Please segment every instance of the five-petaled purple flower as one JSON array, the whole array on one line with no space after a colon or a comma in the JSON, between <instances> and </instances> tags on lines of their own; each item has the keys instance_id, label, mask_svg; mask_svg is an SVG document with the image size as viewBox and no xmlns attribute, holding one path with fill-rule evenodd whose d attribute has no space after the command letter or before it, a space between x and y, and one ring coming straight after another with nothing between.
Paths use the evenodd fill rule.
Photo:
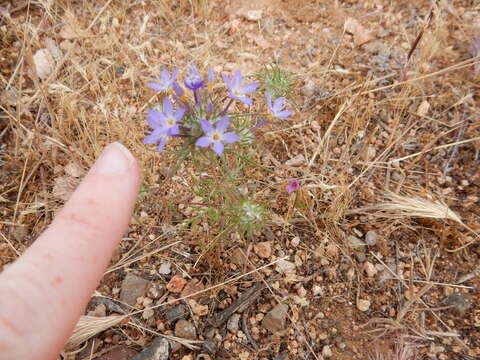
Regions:
<instances>
[{"instance_id":1,"label":"five-petaled purple flower","mask_svg":"<svg viewBox=\"0 0 480 360\"><path fill-rule=\"evenodd\" d=\"M299 190L300 186L300 181L297 179L291 179L287 185L285 187L289 194L290 193L294 192L298 190Z\"/></svg>"},{"instance_id":2,"label":"five-petaled purple flower","mask_svg":"<svg viewBox=\"0 0 480 360\"><path fill-rule=\"evenodd\" d=\"M195 145L201 147L207 147L213 144L213 149L217 155L221 155L224 151L224 147L223 143L231 144L240 140L239 136L233 132L225 132L229 124L229 120L227 116L223 116L221 119L216 122L215 127L208 121L204 119L201 120L201 127L205 135L201 137L196 141Z\"/></svg>"},{"instance_id":3,"label":"five-petaled purple flower","mask_svg":"<svg viewBox=\"0 0 480 360\"><path fill-rule=\"evenodd\" d=\"M285 104L285 99L284 97L280 97L276 99L272 106L272 102L271 95L268 93L266 94L267 104L272 116L281 119L285 119L287 118L294 113L293 111L289 110L284 110Z\"/></svg>"},{"instance_id":4,"label":"five-petaled purple flower","mask_svg":"<svg viewBox=\"0 0 480 360\"><path fill-rule=\"evenodd\" d=\"M150 87L156 91L154 92L166 92L173 86L178 70L179 69L174 69L171 76L170 75L167 69L163 68L160 77L156 79L156 82L151 82L147 84Z\"/></svg>"},{"instance_id":5,"label":"five-petaled purple flower","mask_svg":"<svg viewBox=\"0 0 480 360\"><path fill-rule=\"evenodd\" d=\"M178 123L182 118L186 109L180 108L174 112L173 106L169 98L165 96L163 103L163 111L161 112L155 110L151 110L148 112L147 119L148 124L153 130L144 140L145 144L159 143L158 148L157 146L158 151L162 152L170 136L178 135L180 131Z\"/></svg>"},{"instance_id":6,"label":"five-petaled purple flower","mask_svg":"<svg viewBox=\"0 0 480 360\"><path fill-rule=\"evenodd\" d=\"M252 100L245 96L256 90L259 84L257 83L253 83L242 85L243 78L239 70L236 70L233 75L231 79L225 74L222 75L227 87L230 91L229 96L230 98L238 100L244 103L249 106L253 105L252 104Z\"/></svg>"},{"instance_id":7,"label":"five-petaled purple flower","mask_svg":"<svg viewBox=\"0 0 480 360\"><path fill-rule=\"evenodd\" d=\"M189 70L185 79L184 78L184 83L187 88L193 91L197 90L199 88L205 87L205 85L195 65L191 64L190 63Z\"/></svg>"}]
</instances>

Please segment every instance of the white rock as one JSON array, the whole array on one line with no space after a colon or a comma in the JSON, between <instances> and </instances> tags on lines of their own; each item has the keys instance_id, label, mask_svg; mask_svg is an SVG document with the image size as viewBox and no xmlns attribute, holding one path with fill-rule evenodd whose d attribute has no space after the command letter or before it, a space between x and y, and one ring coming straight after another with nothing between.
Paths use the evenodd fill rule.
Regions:
<instances>
[{"instance_id":1,"label":"white rock","mask_svg":"<svg viewBox=\"0 0 480 360\"><path fill-rule=\"evenodd\" d=\"M50 76L54 69L54 60L51 54L48 49L44 48L45 49L40 49L33 55L33 59L37 75L43 80Z\"/></svg>"},{"instance_id":2,"label":"white rock","mask_svg":"<svg viewBox=\"0 0 480 360\"><path fill-rule=\"evenodd\" d=\"M378 236L376 232L373 230L371 230L367 232L365 237L365 241L368 246L372 246L376 245Z\"/></svg>"},{"instance_id":3,"label":"white rock","mask_svg":"<svg viewBox=\"0 0 480 360\"><path fill-rule=\"evenodd\" d=\"M187 299L187 302L191 308L193 313L196 315L201 316L207 315L208 313L208 305L203 305L196 302L195 300L191 299Z\"/></svg>"},{"instance_id":4,"label":"white rock","mask_svg":"<svg viewBox=\"0 0 480 360\"><path fill-rule=\"evenodd\" d=\"M324 292L322 287L318 285L313 285L312 288L312 292L314 296L323 296Z\"/></svg>"},{"instance_id":5,"label":"white rock","mask_svg":"<svg viewBox=\"0 0 480 360\"><path fill-rule=\"evenodd\" d=\"M358 299L357 304L356 303L358 310L359 310L363 312L367 311L370 307L371 304L369 300Z\"/></svg>"},{"instance_id":6,"label":"white rock","mask_svg":"<svg viewBox=\"0 0 480 360\"><path fill-rule=\"evenodd\" d=\"M162 262L158 270L158 273L162 275L167 275L171 273L171 263L169 262Z\"/></svg>"},{"instance_id":7,"label":"white rock","mask_svg":"<svg viewBox=\"0 0 480 360\"><path fill-rule=\"evenodd\" d=\"M278 272L281 274L291 273L295 272L296 265L293 263L282 259L277 262L275 267L277 272Z\"/></svg>"},{"instance_id":8,"label":"white rock","mask_svg":"<svg viewBox=\"0 0 480 360\"><path fill-rule=\"evenodd\" d=\"M347 275L348 280L352 281L354 279L355 273L355 268L351 267L350 267L347 272L346 277Z\"/></svg>"},{"instance_id":9,"label":"white rock","mask_svg":"<svg viewBox=\"0 0 480 360\"><path fill-rule=\"evenodd\" d=\"M305 157L301 154L298 155L286 161L285 164L287 166L293 167L297 167L305 163Z\"/></svg>"},{"instance_id":10,"label":"white rock","mask_svg":"<svg viewBox=\"0 0 480 360\"><path fill-rule=\"evenodd\" d=\"M291 241L292 246L297 247L300 243L300 238L297 236L295 236Z\"/></svg>"},{"instance_id":11,"label":"white rock","mask_svg":"<svg viewBox=\"0 0 480 360\"><path fill-rule=\"evenodd\" d=\"M142 314L143 319L147 320L148 319L154 316L154 310L152 308L148 308L144 310Z\"/></svg>"},{"instance_id":12,"label":"white rock","mask_svg":"<svg viewBox=\"0 0 480 360\"><path fill-rule=\"evenodd\" d=\"M351 248L360 249L364 249L366 245L364 242L355 236L353 235L348 236L348 237L346 241L347 245L351 247Z\"/></svg>"},{"instance_id":13,"label":"white rock","mask_svg":"<svg viewBox=\"0 0 480 360\"><path fill-rule=\"evenodd\" d=\"M375 266L371 263L367 261L367 262L364 263L363 268L368 277L372 278L373 277L377 274L377 270Z\"/></svg>"},{"instance_id":14,"label":"white rock","mask_svg":"<svg viewBox=\"0 0 480 360\"><path fill-rule=\"evenodd\" d=\"M70 163L66 165L64 169L65 173L73 177L78 178L84 175L85 173L85 171L77 164L73 162L70 162Z\"/></svg>"},{"instance_id":15,"label":"white rock","mask_svg":"<svg viewBox=\"0 0 480 360\"><path fill-rule=\"evenodd\" d=\"M56 45L55 41L50 38L47 38L45 43L47 48L55 60L58 61L63 57L63 53L60 48Z\"/></svg>"},{"instance_id":16,"label":"white rock","mask_svg":"<svg viewBox=\"0 0 480 360\"><path fill-rule=\"evenodd\" d=\"M263 10L249 10L244 13L245 18L248 20L253 21L257 21L261 19L262 18Z\"/></svg>"},{"instance_id":17,"label":"white rock","mask_svg":"<svg viewBox=\"0 0 480 360\"><path fill-rule=\"evenodd\" d=\"M332 357L333 353L329 345L325 345L322 350L322 356L326 358Z\"/></svg>"},{"instance_id":18,"label":"white rock","mask_svg":"<svg viewBox=\"0 0 480 360\"><path fill-rule=\"evenodd\" d=\"M230 332L235 334L239 329L239 322L241 318L241 315L236 313L235 313L228 319L227 324L227 328Z\"/></svg>"}]
</instances>

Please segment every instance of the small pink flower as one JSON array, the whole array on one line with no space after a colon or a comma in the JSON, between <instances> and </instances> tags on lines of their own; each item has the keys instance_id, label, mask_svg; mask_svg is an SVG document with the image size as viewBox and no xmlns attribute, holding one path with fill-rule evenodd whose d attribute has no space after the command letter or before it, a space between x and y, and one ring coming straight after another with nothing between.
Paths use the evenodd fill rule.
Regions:
<instances>
[{"instance_id":1,"label":"small pink flower","mask_svg":"<svg viewBox=\"0 0 480 360\"><path fill-rule=\"evenodd\" d=\"M298 190L299 190L300 186L300 181L297 179L291 179L287 185L285 187L289 194L290 193L294 192Z\"/></svg>"}]
</instances>

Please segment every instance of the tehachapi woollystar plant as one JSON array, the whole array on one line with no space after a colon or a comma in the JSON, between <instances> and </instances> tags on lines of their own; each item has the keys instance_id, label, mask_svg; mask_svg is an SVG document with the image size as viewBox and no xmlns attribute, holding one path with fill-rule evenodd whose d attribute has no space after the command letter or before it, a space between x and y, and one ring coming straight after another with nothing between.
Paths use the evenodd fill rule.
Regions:
<instances>
[{"instance_id":1,"label":"tehachapi woollystar plant","mask_svg":"<svg viewBox=\"0 0 480 360\"><path fill-rule=\"evenodd\" d=\"M149 111L146 118L150 131L144 140L144 144L157 144L157 151L163 152L172 139L181 139L182 147L175 153L185 159L193 159L192 165L203 163L204 168L214 171L224 171L222 180L216 185L216 189L205 190L212 183L197 183L196 195L200 194L204 200L206 212L216 219L224 219L223 227L249 235L262 226L266 214L265 207L239 193L240 177L242 170L245 166L244 161L251 149L250 145L254 138L253 132L266 123L268 119L287 120L294 112L286 109L286 98L264 93L267 113L239 112L238 108L251 108L254 103L252 98L261 83L247 81L237 69L231 76L224 74L220 77L216 77L213 67L209 69L204 79L195 65L190 64L182 83L177 76L180 70L174 69L171 74L165 67L161 72L161 76L148 84L159 96L162 101ZM215 84L216 78L222 78L225 84ZM218 172L211 177L219 177Z\"/></svg>"}]
</instances>

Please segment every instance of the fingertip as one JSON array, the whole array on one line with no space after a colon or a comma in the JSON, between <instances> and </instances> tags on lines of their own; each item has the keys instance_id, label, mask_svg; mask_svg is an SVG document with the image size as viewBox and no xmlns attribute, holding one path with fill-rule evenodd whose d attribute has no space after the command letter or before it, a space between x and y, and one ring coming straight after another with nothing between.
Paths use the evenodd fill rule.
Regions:
<instances>
[{"instance_id":1,"label":"fingertip","mask_svg":"<svg viewBox=\"0 0 480 360\"><path fill-rule=\"evenodd\" d=\"M128 149L124 145L119 142L115 142L108 145L104 150L91 169L91 173L96 174L112 176L122 175L128 173L136 165L136 161L134 157ZM136 166L138 172L138 165L137 167Z\"/></svg>"}]
</instances>

